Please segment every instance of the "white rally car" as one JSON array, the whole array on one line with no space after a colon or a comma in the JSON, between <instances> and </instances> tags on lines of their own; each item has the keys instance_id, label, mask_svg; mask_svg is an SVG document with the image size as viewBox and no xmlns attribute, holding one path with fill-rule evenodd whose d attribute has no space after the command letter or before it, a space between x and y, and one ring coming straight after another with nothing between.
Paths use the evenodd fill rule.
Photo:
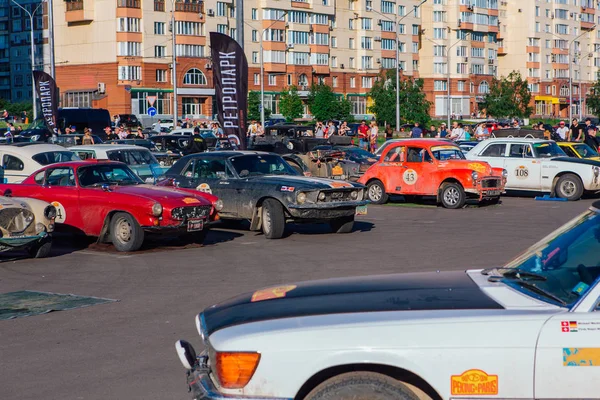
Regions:
<instances>
[{"instance_id":1,"label":"white rally car","mask_svg":"<svg viewBox=\"0 0 600 400\"><path fill-rule=\"evenodd\" d=\"M508 172L505 190L511 190L541 192L549 192L558 197L570 200L579 200L585 191L596 192L600 190L600 161L568 157L564 152L555 142L541 139L515 138L502 138L482 141L465 155L467 159L488 162L492 167L505 168Z\"/></svg>"},{"instance_id":2,"label":"white rally car","mask_svg":"<svg viewBox=\"0 0 600 400\"><path fill-rule=\"evenodd\" d=\"M278 286L243 295L206 309L195 318L197 327L206 350L198 356L189 342L178 340L176 350L188 374L188 386L195 399L363 400L452 399L600 399L600 202L596 202L591 209L548 236L503 267L468 271L420 273L316 281Z\"/></svg>"}]
</instances>

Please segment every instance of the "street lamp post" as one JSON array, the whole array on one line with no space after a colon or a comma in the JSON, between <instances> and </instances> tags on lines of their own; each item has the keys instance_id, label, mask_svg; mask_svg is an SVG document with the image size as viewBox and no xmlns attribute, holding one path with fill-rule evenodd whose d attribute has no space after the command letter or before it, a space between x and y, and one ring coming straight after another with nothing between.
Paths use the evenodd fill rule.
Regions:
<instances>
[{"instance_id":1,"label":"street lamp post","mask_svg":"<svg viewBox=\"0 0 600 400\"><path fill-rule=\"evenodd\" d=\"M390 19L385 15L375 10L370 6L366 7L367 11L371 11L381 16L386 20L395 23L396 43L396 129L399 130L400 122L400 95L399 91L400 77L400 68L399 64L400 58L400 36L399 23L405 18L409 16L414 12L428 0L422 0L418 5L414 6L413 10L403 16L402 18L398 19L398 11L395 7L394 11L395 17L394 22Z\"/></svg>"},{"instance_id":2,"label":"street lamp post","mask_svg":"<svg viewBox=\"0 0 600 400\"><path fill-rule=\"evenodd\" d=\"M572 66L574 61L574 56L572 53L572 46L576 40L587 33L589 32L585 31L573 39L569 43L568 49L569 55L569 122L573 120L573 115L572 102L573 98L572 94L573 80L572 78L573 70ZM590 30L595 30L596 25L594 25ZM580 106L581 108L581 103Z\"/></svg>"},{"instance_id":3,"label":"street lamp post","mask_svg":"<svg viewBox=\"0 0 600 400\"><path fill-rule=\"evenodd\" d=\"M31 60L32 82L32 91L33 113L33 120L35 121L37 118L37 102L35 86L35 80L33 76L33 72L35 71L35 51L34 28L34 16L42 4L41 3L35 8L33 12L28 11L27 9L19 4L15 0L11 0L14 4L23 10L28 16L30 20L30 28Z\"/></svg>"},{"instance_id":4,"label":"street lamp post","mask_svg":"<svg viewBox=\"0 0 600 400\"><path fill-rule=\"evenodd\" d=\"M172 32L172 73L173 95L173 129L177 129L178 111L177 86L176 51L176 31L175 8L175 0L172 0L171 28Z\"/></svg>"},{"instance_id":5,"label":"street lamp post","mask_svg":"<svg viewBox=\"0 0 600 400\"><path fill-rule=\"evenodd\" d=\"M585 57L591 58L594 54L591 52L581 56L577 59L579 76L579 83L578 87L579 95L579 118L580 122L583 118L583 114L582 95L582 85L583 83L581 77L581 59Z\"/></svg>"},{"instance_id":6,"label":"street lamp post","mask_svg":"<svg viewBox=\"0 0 600 400\"><path fill-rule=\"evenodd\" d=\"M260 104L261 108L261 126L265 127L264 126L265 122L264 103L264 73L263 44L264 36L265 32L278 22L280 22L287 14L286 10L281 16L281 17L276 20L267 27L261 31L260 40L260 94L261 100Z\"/></svg>"}]
</instances>

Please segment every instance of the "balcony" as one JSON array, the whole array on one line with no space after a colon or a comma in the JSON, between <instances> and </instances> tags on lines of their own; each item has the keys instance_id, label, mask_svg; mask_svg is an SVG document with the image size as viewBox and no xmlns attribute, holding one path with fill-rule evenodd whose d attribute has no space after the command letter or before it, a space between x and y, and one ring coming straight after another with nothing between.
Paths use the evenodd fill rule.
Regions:
<instances>
[{"instance_id":1,"label":"balcony","mask_svg":"<svg viewBox=\"0 0 600 400\"><path fill-rule=\"evenodd\" d=\"M77 0L75 1L67 1L66 4L66 10L67 12L72 11L84 10L84 5L83 0Z\"/></svg>"},{"instance_id":2,"label":"balcony","mask_svg":"<svg viewBox=\"0 0 600 400\"><path fill-rule=\"evenodd\" d=\"M141 8L141 1L139 0L117 0L117 7L122 8L134 8L138 9Z\"/></svg>"},{"instance_id":3,"label":"balcony","mask_svg":"<svg viewBox=\"0 0 600 400\"><path fill-rule=\"evenodd\" d=\"M183 2L179 1L175 3L175 11L180 12L205 13L204 12L204 2Z\"/></svg>"},{"instance_id":4,"label":"balcony","mask_svg":"<svg viewBox=\"0 0 600 400\"><path fill-rule=\"evenodd\" d=\"M154 11L164 12L165 10L165 3L164 1L156 0L154 2Z\"/></svg>"},{"instance_id":5,"label":"balcony","mask_svg":"<svg viewBox=\"0 0 600 400\"><path fill-rule=\"evenodd\" d=\"M94 17L94 0L70 0L65 2L65 20L68 24L79 23L84 23L88 22L93 21Z\"/></svg>"}]
</instances>

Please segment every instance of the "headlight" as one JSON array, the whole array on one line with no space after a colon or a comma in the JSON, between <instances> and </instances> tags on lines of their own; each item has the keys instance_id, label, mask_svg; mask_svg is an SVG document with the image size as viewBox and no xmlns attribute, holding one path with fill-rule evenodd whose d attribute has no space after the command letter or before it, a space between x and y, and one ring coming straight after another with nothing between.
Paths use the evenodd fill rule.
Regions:
<instances>
[{"instance_id":1,"label":"headlight","mask_svg":"<svg viewBox=\"0 0 600 400\"><path fill-rule=\"evenodd\" d=\"M57 212L56 208L52 205L48 205L44 210L44 215L46 219L52 220L56 217L57 213Z\"/></svg>"},{"instance_id":2,"label":"headlight","mask_svg":"<svg viewBox=\"0 0 600 400\"><path fill-rule=\"evenodd\" d=\"M221 211L223 209L224 205L222 200L220 199L219 199L215 202L214 203L214 207L217 211Z\"/></svg>"},{"instance_id":3,"label":"headlight","mask_svg":"<svg viewBox=\"0 0 600 400\"><path fill-rule=\"evenodd\" d=\"M351 199L356 200L358 197L358 191L352 191L350 195Z\"/></svg>"},{"instance_id":4,"label":"headlight","mask_svg":"<svg viewBox=\"0 0 600 400\"><path fill-rule=\"evenodd\" d=\"M30 141L33 142L39 141L40 137L40 135L33 135L30 137Z\"/></svg>"},{"instance_id":5,"label":"headlight","mask_svg":"<svg viewBox=\"0 0 600 400\"><path fill-rule=\"evenodd\" d=\"M297 195L297 201L300 205L301 204L305 203L306 199L306 194L302 192L299 192Z\"/></svg>"},{"instance_id":6,"label":"headlight","mask_svg":"<svg viewBox=\"0 0 600 400\"><path fill-rule=\"evenodd\" d=\"M503 169L502 173L502 177L505 178L509 177L508 176L508 171L505 169Z\"/></svg>"},{"instance_id":7,"label":"headlight","mask_svg":"<svg viewBox=\"0 0 600 400\"><path fill-rule=\"evenodd\" d=\"M472 174L471 174L473 181L476 181L478 178L478 173L476 171L472 171Z\"/></svg>"},{"instance_id":8,"label":"headlight","mask_svg":"<svg viewBox=\"0 0 600 400\"><path fill-rule=\"evenodd\" d=\"M326 196L324 192L320 192L318 196L318 200L320 201L324 201L326 198Z\"/></svg>"},{"instance_id":9,"label":"headlight","mask_svg":"<svg viewBox=\"0 0 600 400\"><path fill-rule=\"evenodd\" d=\"M207 340L206 336L203 322L203 318L202 314L197 314L195 318L196 327L199 334L204 343Z\"/></svg>"},{"instance_id":10,"label":"headlight","mask_svg":"<svg viewBox=\"0 0 600 400\"><path fill-rule=\"evenodd\" d=\"M163 208L161 204L159 203L155 203L152 208L152 214L157 217L161 215L163 211Z\"/></svg>"},{"instance_id":11,"label":"headlight","mask_svg":"<svg viewBox=\"0 0 600 400\"><path fill-rule=\"evenodd\" d=\"M600 175L600 168L595 166L593 168L594 176L597 177Z\"/></svg>"}]
</instances>

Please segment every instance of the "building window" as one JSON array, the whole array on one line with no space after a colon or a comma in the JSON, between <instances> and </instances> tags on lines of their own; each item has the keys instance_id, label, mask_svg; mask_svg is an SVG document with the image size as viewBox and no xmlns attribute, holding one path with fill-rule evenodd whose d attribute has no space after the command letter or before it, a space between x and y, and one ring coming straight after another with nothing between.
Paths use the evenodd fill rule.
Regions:
<instances>
[{"instance_id":1,"label":"building window","mask_svg":"<svg viewBox=\"0 0 600 400\"><path fill-rule=\"evenodd\" d=\"M271 86L276 86L276 79L277 75L273 74L269 74L268 77L268 85Z\"/></svg>"},{"instance_id":2,"label":"building window","mask_svg":"<svg viewBox=\"0 0 600 400\"><path fill-rule=\"evenodd\" d=\"M362 77L362 88L372 88L373 80L373 78L371 77Z\"/></svg>"},{"instance_id":3,"label":"building window","mask_svg":"<svg viewBox=\"0 0 600 400\"><path fill-rule=\"evenodd\" d=\"M260 85L260 74L258 73L254 73L253 77L254 79L253 78L254 85Z\"/></svg>"},{"instance_id":4,"label":"building window","mask_svg":"<svg viewBox=\"0 0 600 400\"><path fill-rule=\"evenodd\" d=\"M309 34L308 32L300 31L288 31L287 34L287 43L290 44L308 44L309 42Z\"/></svg>"},{"instance_id":5,"label":"building window","mask_svg":"<svg viewBox=\"0 0 600 400\"><path fill-rule=\"evenodd\" d=\"M338 80L337 76L333 76L335 77L332 77L332 87L334 87L334 88L338 87Z\"/></svg>"},{"instance_id":6,"label":"building window","mask_svg":"<svg viewBox=\"0 0 600 400\"><path fill-rule=\"evenodd\" d=\"M331 59L331 67L333 68L337 68L337 58L336 56L332 56Z\"/></svg>"},{"instance_id":7,"label":"building window","mask_svg":"<svg viewBox=\"0 0 600 400\"><path fill-rule=\"evenodd\" d=\"M252 54L252 63L256 64L259 63L259 53L257 51L253 51Z\"/></svg>"},{"instance_id":8,"label":"building window","mask_svg":"<svg viewBox=\"0 0 600 400\"><path fill-rule=\"evenodd\" d=\"M293 81L292 74L287 74L287 83L288 87L292 85L293 83Z\"/></svg>"},{"instance_id":9,"label":"building window","mask_svg":"<svg viewBox=\"0 0 600 400\"><path fill-rule=\"evenodd\" d=\"M366 97L362 96L358 96L348 95L347 98L352 104L352 114L357 115L362 115L366 114L367 110Z\"/></svg>"},{"instance_id":10,"label":"building window","mask_svg":"<svg viewBox=\"0 0 600 400\"><path fill-rule=\"evenodd\" d=\"M351 69L355 68L355 59L354 57L350 57L349 60L349 68L351 68Z\"/></svg>"},{"instance_id":11,"label":"building window","mask_svg":"<svg viewBox=\"0 0 600 400\"><path fill-rule=\"evenodd\" d=\"M355 47L355 39L353 38L349 38L349 49L354 49Z\"/></svg>"},{"instance_id":12,"label":"building window","mask_svg":"<svg viewBox=\"0 0 600 400\"><path fill-rule=\"evenodd\" d=\"M486 82L488 81L482 81L479 85L478 89L478 93L483 94L489 93L489 84Z\"/></svg>"},{"instance_id":13,"label":"building window","mask_svg":"<svg viewBox=\"0 0 600 400\"><path fill-rule=\"evenodd\" d=\"M204 36L204 24L198 22L180 21L176 21L176 35L181 35Z\"/></svg>"},{"instance_id":14,"label":"building window","mask_svg":"<svg viewBox=\"0 0 600 400\"><path fill-rule=\"evenodd\" d=\"M484 74L484 65L482 64L472 64L471 67L471 73L473 74L477 74L481 75Z\"/></svg>"},{"instance_id":15,"label":"building window","mask_svg":"<svg viewBox=\"0 0 600 400\"><path fill-rule=\"evenodd\" d=\"M361 28L364 30L371 30L372 28L372 19L370 18L362 18L361 21Z\"/></svg>"},{"instance_id":16,"label":"building window","mask_svg":"<svg viewBox=\"0 0 600 400\"><path fill-rule=\"evenodd\" d=\"M288 22L292 23L307 24L308 24L309 20L308 13L303 11L291 11L289 12L288 13Z\"/></svg>"},{"instance_id":17,"label":"building window","mask_svg":"<svg viewBox=\"0 0 600 400\"><path fill-rule=\"evenodd\" d=\"M192 68L185 73L183 81L183 84L190 85L205 85L207 84L207 80L203 72L200 70L196 68Z\"/></svg>"},{"instance_id":18,"label":"building window","mask_svg":"<svg viewBox=\"0 0 600 400\"><path fill-rule=\"evenodd\" d=\"M256 30L252 30L252 34L251 32L252 37L252 41L254 42L258 42L258 31Z\"/></svg>"},{"instance_id":19,"label":"building window","mask_svg":"<svg viewBox=\"0 0 600 400\"><path fill-rule=\"evenodd\" d=\"M447 91L447 81L445 80L435 80L434 83L434 91Z\"/></svg>"},{"instance_id":20,"label":"building window","mask_svg":"<svg viewBox=\"0 0 600 400\"><path fill-rule=\"evenodd\" d=\"M120 32L140 32L140 19L138 18L118 18L117 21L117 31Z\"/></svg>"},{"instance_id":21,"label":"building window","mask_svg":"<svg viewBox=\"0 0 600 400\"><path fill-rule=\"evenodd\" d=\"M354 77L350 77L350 86L351 88L355 88L356 86L356 78Z\"/></svg>"},{"instance_id":22,"label":"building window","mask_svg":"<svg viewBox=\"0 0 600 400\"><path fill-rule=\"evenodd\" d=\"M156 72L156 82L166 82L167 80L167 71L165 70L157 69Z\"/></svg>"},{"instance_id":23,"label":"building window","mask_svg":"<svg viewBox=\"0 0 600 400\"><path fill-rule=\"evenodd\" d=\"M166 55L166 46L155 46L154 48L155 58L164 58Z\"/></svg>"},{"instance_id":24,"label":"building window","mask_svg":"<svg viewBox=\"0 0 600 400\"><path fill-rule=\"evenodd\" d=\"M371 50L372 48L372 38L370 37L364 37L364 35L361 39L361 48L364 49Z\"/></svg>"},{"instance_id":25,"label":"building window","mask_svg":"<svg viewBox=\"0 0 600 400\"><path fill-rule=\"evenodd\" d=\"M154 22L154 34L159 35L164 35L165 33L165 23L163 22Z\"/></svg>"},{"instance_id":26,"label":"building window","mask_svg":"<svg viewBox=\"0 0 600 400\"><path fill-rule=\"evenodd\" d=\"M92 107L92 100L93 92L89 91L82 92L66 92L62 97L61 102L63 107L88 108Z\"/></svg>"},{"instance_id":27,"label":"building window","mask_svg":"<svg viewBox=\"0 0 600 400\"><path fill-rule=\"evenodd\" d=\"M119 42L117 43L118 47L117 55L120 56L140 56L141 54L141 43L137 42Z\"/></svg>"},{"instance_id":28,"label":"building window","mask_svg":"<svg viewBox=\"0 0 600 400\"><path fill-rule=\"evenodd\" d=\"M215 15L223 17L227 15L226 14L227 4L223 2L217 2L216 7L217 10Z\"/></svg>"},{"instance_id":29,"label":"building window","mask_svg":"<svg viewBox=\"0 0 600 400\"><path fill-rule=\"evenodd\" d=\"M222 24L218 24L217 27L217 32L223 34L227 34L227 25Z\"/></svg>"},{"instance_id":30,"label":"building window","mask_svg":"<svg viewBox=\"0 0 600 400\"><path fill-rule=\"evenodd\" d=\"M258 18L257 13L258 15L258 12L256 8L252 8L251 12L251 16L252 20L257 20Z\"/></svg>"},{"instance_id":31,"label":"building window","mask_svg":"<svg viewBox=\"0 0 600 400\"><path fill-rule=\"evenodd\" d=\"M263 19L266 20L283 20L285 11L283 10L265 8L264 10L263 8Z\"/></svg>"},{"instance_id":32,"label":"building window","mask_svg":"<svg viewBox=\"0 0 600 400\"><path fill-rule=\"evenodd\" d=\"M372 69L373 65L372 62L373 57L371 56L362 56L361 61L361 69L365 69L364 70L368 69Z\"/></svg>"},{"instance_id":33,"label":"building window","mask_svg":"<svg viewBox=\"0 0 600 400\"><path fill-rule=\"evenodd\" d=\"M331 47L333 48L337 48L337 38L335 37L331 37Z\"/></svg>"},{"instance_id":34,"label":"building window","mask_svg":"<svg viewBox=\"0 0 600 400\"><path fill-rule=\"evenodd\" d=\"M201 45L176 44L176 55L184 57L195 57L200 58L205 56L205 46Z\"/></svg>"},{"instance_id":35,"label":"building window","mask_svg":"<svg viewBox=\"0 0 600 400\"><path fill-rule=\"evenodd\" d=\"M457 82L457 90L460 92L464 92L465 90L465 81L461 81L463 80Z\"/></svg>"},{"instance_id":36,"label":"building window","mask_svg":"<svg viewBox=\"0 0 600 400\"><path fill-rule=\"evenodd\" d=\"M142 76L142 71L141 66L119 66L118 68L118 72L119 80L141 80Z\"/></svg>"},{"instance_id":37,"label":"building window","mask_svg":"<svg viewBox=\"0 0 600 400\"><path fill-rule=\"evenodd\" d=\"M298 85L301 87L308 87L308 79L306 74L301 74L298 78Z\"/></svg>"},{"instance_id":38,"label":"building window","mask_svg":"<svg viewBox=\"0 0 600 400\"><path fill-rule=\"evenodd\" d=\"M309 65L310 63L310 53L306 52L288 52L288 64L293 65Z\"/></svg>"},{"instance_id":39,"label":"building window","mask_svg":"<svg viewBox=\"0 0 600 400\"><path fill-rule=\"evenodd\" d=\"M182 97L182 105L183 115L188 116L193 116L202 115L203 107L206 100L202 98L192 97Z\"/></svg>"}]
</instances>

